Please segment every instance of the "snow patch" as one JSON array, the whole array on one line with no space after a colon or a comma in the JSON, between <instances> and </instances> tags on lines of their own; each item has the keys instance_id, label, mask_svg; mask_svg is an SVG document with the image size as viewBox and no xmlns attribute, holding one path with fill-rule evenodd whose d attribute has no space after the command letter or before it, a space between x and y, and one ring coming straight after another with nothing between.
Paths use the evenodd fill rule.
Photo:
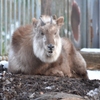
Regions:
<instances>
[{"instance_id":1,"label":"snow patch","mask_svg":"<svg viewBox=\"0 0 100 100\"><path fill-rule=\"evenodd\" d=\"M100 71L96 70L87 70L90 81L91 80L97 79L100 80Z\"/></svg>"},{"instance_id":2,"label":"snow patch","mask_svg":"<svg viewBox=\"0 0 100 100\"><path fill-rule=\"evenodd\" d=\"M45 87L45 89L50 90L51 90L56 86L49 86Z\"/></svg>"},{"instance_id":3,"label":"snow patch","mask_svg":"<svg viewBox=\"0 0 100 100\"><path fill-rule=\"evenodd\" d=\"M89 96L93 98L93 100L100 100L100 87L98 88L93 89L95 90L91 90L86 94Z\"/></svg>"},{"instance_id":4,"label":"snow patch","mask_svg":"<svg viewBox=\"0 0 100 100\"><path fill-rule=\"evenodd\" d=\"M100 53L100 49L96 48L83 48L79 51L85 52L92 53Z\"/></svg>"},{"instance_id":5,"label":"snow patch","mask_svg":"<svg viewBox=\"0 0 100 100\"><path fill-rule=\"evenodd\" d=\"M8 66L8 61L3 60L3 61L0 62L0 65L4 65L3 68L5 69L6 68L7 70Z\"/></svg>"}]
</instances>

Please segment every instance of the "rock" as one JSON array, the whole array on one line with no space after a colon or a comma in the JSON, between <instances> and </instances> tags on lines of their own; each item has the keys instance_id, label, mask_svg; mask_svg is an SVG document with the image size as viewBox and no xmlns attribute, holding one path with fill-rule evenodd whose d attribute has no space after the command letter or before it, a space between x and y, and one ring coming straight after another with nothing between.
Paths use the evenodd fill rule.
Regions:
<instances>
[{"instance_id":1,"label":"rock","mask_svg":"<svg viewBox=\"0 0 100 100\"><path fill-rule=\"evenodd\" d=\"M90 100L86 97L84 98L78 95L69 94L61 92L62 93L58 92L53 92L49 93L46 93L35 99L36 100Z\"/></svg>"}]
</instances>

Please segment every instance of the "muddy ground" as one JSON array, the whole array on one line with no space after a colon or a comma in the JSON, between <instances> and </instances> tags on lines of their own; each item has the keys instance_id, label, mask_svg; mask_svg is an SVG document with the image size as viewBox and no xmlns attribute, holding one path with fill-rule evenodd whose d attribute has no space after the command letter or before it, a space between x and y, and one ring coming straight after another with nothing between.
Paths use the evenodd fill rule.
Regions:
<instances>
[{"instance_id":1,"label":"muddy ground","mask_svg":"<svg viewBox=\"0 0 100 100\"><path fill-rule=\"evenodd\" d=\"M35 76L30 75L26 75L16 74L18 75L12 74L14 75L10 74L6 74L3 78L0 79L0 100L34 100L40 96L46 93L55 92L61 92L73 94L79 95L83 97L87 96L87 94L90 90L94 90L95 88L99 88L100 84L100 80L92 80L76 79L64 77L45 76L39 76L35 75Z\"/></svg>"}]
</instances>

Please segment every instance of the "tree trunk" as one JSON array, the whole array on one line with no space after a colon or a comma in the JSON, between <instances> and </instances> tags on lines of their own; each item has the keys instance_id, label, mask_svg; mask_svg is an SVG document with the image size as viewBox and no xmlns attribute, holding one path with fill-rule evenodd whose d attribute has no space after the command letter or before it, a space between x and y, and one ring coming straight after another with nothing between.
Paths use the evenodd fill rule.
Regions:
<instances>
[{"instance_id":1,"label":"tree trunk","mask_svg":"<svg viewBox=\"0 0 100 100\"><path fill-rule=\"evenodd\" d=\"M52 0L41 0L41 14L44 15L51 15L51 6Z\"/></svg>"}]
</instances>

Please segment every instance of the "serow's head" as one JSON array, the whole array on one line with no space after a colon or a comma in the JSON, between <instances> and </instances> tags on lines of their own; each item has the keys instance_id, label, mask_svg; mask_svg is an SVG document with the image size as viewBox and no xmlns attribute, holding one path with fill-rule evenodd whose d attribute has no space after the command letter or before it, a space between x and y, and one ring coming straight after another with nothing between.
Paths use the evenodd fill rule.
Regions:
<instances>
[{"instance_id":1,"label":"serow's head","mask_svg":"<svg viewBox=\"0 0 100 100\"><path fill-rule=\"evenodd\" d=\"M39 20L38 20L34 18L33 19L33 28L34 26L33 30L34 34L33 43L33 49L35 56L41 60L42 62L49 63L55 62L58 58L61 52L62 47L62 43L60 35L59 36L61 26L64 24L64 19L63 17L59 17L57 20L57 18L43 15L44 16L41 16Z\"/></svg>"}]
</instances>

